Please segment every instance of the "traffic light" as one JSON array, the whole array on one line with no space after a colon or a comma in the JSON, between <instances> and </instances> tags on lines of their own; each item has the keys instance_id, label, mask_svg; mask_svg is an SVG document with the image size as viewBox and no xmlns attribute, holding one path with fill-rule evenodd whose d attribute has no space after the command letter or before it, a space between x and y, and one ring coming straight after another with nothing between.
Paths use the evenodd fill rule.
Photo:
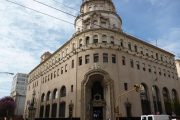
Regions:
<instances>
[{"instance_id":1,"label":"traffic light","mask_svg":"<svg viewBox=\"0 0 180 120\"><path fill-rule=\"evenodd\" d=\"M140 91L140 85L136 84L134 86L135 91L138 92Z\"/></svg>"}]
</instances>

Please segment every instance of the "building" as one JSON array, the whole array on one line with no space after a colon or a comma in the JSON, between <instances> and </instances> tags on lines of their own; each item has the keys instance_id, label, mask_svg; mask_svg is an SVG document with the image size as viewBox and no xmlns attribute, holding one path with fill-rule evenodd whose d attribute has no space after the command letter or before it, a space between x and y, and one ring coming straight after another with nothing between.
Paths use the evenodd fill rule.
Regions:
<instances>
[{"instance_id":1,"label":"building","mask_svg":"<svg viewBox=\"0 0 180 120\"><path fill-rule=\"evenodd\" d=\"M115 6L111 0L84 0L80 9L80 14L75 20L75 27L76 31L72 38L52 54L44 54L41 58L42 62L29 73L26 101L25 113L25 117L28 117L30 111L28 109L29 104L35 108L34 117L38 118L69 117L77 117L82 119L80 120L91 120L95 119L100 120L104 120L108 119L115 120L116 117L128 117L130 116L137 117L143 114L156 114L163 113L172 114L172 111L176 113L177 107L172 104L175 100L179 101L180 81L178 80L174 56L173 54L166 51L125 33L123 32L121 27L122 23L121 17L116 12ZM134 91L124 94L125 93L133 89L135 84L142 84L140 94Z\"/></svg>"},{"instance_id":2,"label":"building","mask_svg":"<svg viewBox=\"0 0 180 120\"><path fill-rule=\"evenodd\" d=\"M175 61L177 70L178 76L180 79L180 60L178 59Z\"/></svg>"},{"instance_id":3,"label":"building","mask_svg":"<svg viewBox=\"0 0 180 120\"><path fill-rule=\"evenodd\" d=\"M15 112L15 116L23 116L24 111L24 107L26 95L27 80L28 80L27 74L21 73L17 73L14 77L12 82L11 93L11 97L15 100L16 106Z\"/></svg>"}]
</instances>

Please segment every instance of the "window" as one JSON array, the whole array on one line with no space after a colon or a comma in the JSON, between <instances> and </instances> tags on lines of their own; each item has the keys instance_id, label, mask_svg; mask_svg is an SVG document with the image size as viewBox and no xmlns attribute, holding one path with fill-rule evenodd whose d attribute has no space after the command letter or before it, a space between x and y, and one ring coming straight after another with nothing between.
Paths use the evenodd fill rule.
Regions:
<instances>
[{"instance_id":1,"label":"window","mask_svg":"<svg viewBox=\"0 0 180 120\"><path fill-rule=\"evenodd\" d=\"M89 44L89 37L87 35L86 40L86 45Z\"/></svg>"},{"instance_id":2,"label":"window","mask_svg":"<svg viewBox=\"0 0 180 120\"><path fill-rule=\"evenodd\" d=\"M151 53L151 57L154 58L154 54L152 50Z\"/></svg>"},{"instance_id":3,"label":"window","mask_svg":"<svg viewBox=\"0 0 180 120\"><path fill-rule=\"evenodd\" d=\"M65 68L65 72L67 72L67 67L68 65L66 63Z\"/></svg>"},{"instance_id":4,"label":"window","mask_svg":"<svg viewBox=\"0 0 180 120\"><path fill-rule=\"evenodd\" d=\"M163 74L161 72L161 68L159 68L159 75Z\"/></svg>"},{"instance_id":5,"label":"window","mask_svg":"<svg viewBox=\"0 0 180 120\"><path fill-rule=\"evenodd\" d=\"M85 64L88 64L90 61L90 55L85 55Z\"/></svg>"},{"instance_id":6,"label":"window","mask_svg":"<svg viewBox=\"0 0 180 120\"><path fill-rule=\"evenodd\" d=\"M166 77L166 70L164 68L163 72L164 70L164 77Z\"/></svg>"},{"instance_id":7,"label":"window","mask_svg":"<svg viewBox=\"0 0 180 120\"><path fill-rule=\"evenodd\" d=\"M126 90L127 92L128 88L128 83L124 83L124 90Z\"/></svg>"},{"instance_id":8,"label":"window","mask_svg":"<svg viewBox=\"0 0 180 120\"><path fill-rule=\"evenodd\" d=\"M59 76L59 68L57 71L57 76Z\"/></svg>"},{"instance_id":9,"label":"window","mask_svg":"<svg viewBox=\"0 0 180 120\"><path fill-rule=\"evenodd\" d=\"M61 67L61 74L63 74L63 67Z\"/></svg>"},{"instance_id":10,"label":"window","mask_svg":"<svg viewBox=\"0 0 180 120\"><path fill-rule=\"evenodd\" d=\"M56 78L56 71L54 71L54 78Z\"/></svg>"},{"instance_id":11,"label":"window","mask_svg":"<svg viewBox=\"0 0 180 120\"><path fill-rule=\"evenodd\" d=\"M140 49L142 50L140 51L142 55L143 53L143 48L141 47Z\"/></svg>"},{"instance_id":12,"label":"window","mask_svg":"<svg viewBox=\"0 0 180 120\"><path fill-rule=\"evenodd\" d=\"M107 43L107 37L108 36L104 35L102 37L102 43Z\"/></svg>"},{"instance_id":13,"label":"window","mask_svg":"<svg viewBox=\"0 0 180 120\"><path fill-rule=\"evenodd\" d=\"M97 53L95 54L94 55L94 62L96 62L94 63L99 62L99 54Z\"/></svg>"},{"instance_id":14,"label":"window","mask_svg":"<svg viewBox=\"0 0 180 120\"><path fill-rule=\"evenodd\" d=\"M154 74L156 74L156 67L154 65Z\"/></svg>"},{"instance_id":15,"label":"window","mask_svg":"<svg viewBox=\"0 0 180 120\"><path fill-rule=\"evenodd\" d=\"M71 85L71 92L73 92L73 85Z\"/></svg>"},{"instance_id":16,"label":"window","mask_svg":"<svg viewBox=\"0 0 180 120\"><path fill-rule=\"evenodd\" d=\"M66 87L64 86L63 85L60 91L60 95L61 97L65 97L66 95Z\"/></svg>"},{"instance_id":17,"label":"window","mask_svg":"<svg viewBox=\"0 0 180 120\"><path fill-rule=\"evenodd\" d=\"M125 58L126 57L122 56L122 65L126 65Z\"/></svg>"},{"instance_id":18,"label":"window","mask_svg":"<svg viewBox=\"0 0 180 120\"><path fill-rule=\"evenodd\" d=\"M112 63L116 63L116 55L114 54L112 54Z\"/></svg>"},{"instance_id":19,"label":"window","mask_svg":"<svg viewBox=\"0 0 180 120\"><path fill-rule=\"evenodd\" d=\"M120 43L121 47L125 47L124 46L122 38Z\"/></svg>"},{"instance_id":20,"label":"window","mask_svg":"<svg viewBox=\"0 0 180 120\"><path fill-rule=\"evenodd\" d=\"M82 47L82 39L80 39L79 42L79 47Z\"/></svg>"},{"instance_id":21,"label":"window","mask_svg":"<svg viewBox=\"0 0 180 120\"><path fill-rule=\"evenodd\" d=\"M114 37L112 36L111 35L110 40L111 44L114 44Z\"/></svg>"},{"instance_id":22,"label":"window","mask_svg":"<svg viewBox=\"0 0 180 120\"><path fill-rule=\"evenodd\" d=\"M140 69L139 61L136 61L136 65L138 70Z\"/></svg>"},{"instance_id":23,"label":"window","mask_svg":"<svg viewBox=\"0 0 180 120\"><path fill-rule=\"evenodd\" d=\"M75 50L75 43L73 43L72 46L72 50Z\"/></svg>"},{"instance_id":24,"label":"window","mask_svg":"<svg viewBox=\"0 0 180 120\"><path fill-rule=\"evenodd\" d=\"M128 49L131 50L132 50L131 47L131 43L129 41L128 45Z\"/></svg>"},{"instance_id":25,"label":"window","mask_svg":"<svg viewBox=\"0 0 180 120\"><path fill-rule=\"evenodd\" d=\"M156 53L156 59L158 59L158 53Z\"/></svg>"},{"instance_id":26,"label":"window","mask_svg":"<svg viewBox=\"0 0 180 120\"><path fill-rule=\"evenodd\" d=\"M53 73L51 73L51 80L53 77Z\"/></svg>"},{"instance_id":27,"label":"window","mask_svg":"<svg viewBox=\"0 0 180 120\"><path fill-rule=\"evenodd\" d=\"M149 56L148 51L148 49L146 49L146 56Z\"/></svg>"},{"instance_id":28,"label":"window","mask_svg":"<svg viewBox=\"0 0 180 120\"><path fill-rule=\"evenodd\" d=\"M95 35L93 37L93 43L98 43L98 37L99 36Z\"/></svg>"},{"instance_id":29,"label":"window","mask_svg":"<svg viewBox=\"0 0 180 120\"><path fill-rule=\"evenodd\" d=\"M151 74L151 65L148 65L149 69L148 69Z\"/></svg>"},{"instance_id":30,"label":"window","mask_svg":"<svg viewBox=\"0 0 180 120\"><path fill-rule=\"evenodd\" d=\"M79 57L79 65L82 65L82 57Z\"/></svg>"},{"instance_id":31,"label":"window","mask_svg":"<svg viewBox=\"0 0 180 120\"><path fill-rule=\"evenodd\" d=\"M135 52L138 52L137 47L135 44L134 48Z\"/></svg>"},{"instance_id":32,"label":"window","mask_svg":"<svg viewBox=\"0 0 180 120\"><path fill-rule=\"evenodd\" d=\"M134 63L132 59L130 61L131 68L134 68Z\"/></svg>"},{"instance_id":33,"label":"window","mask_svg":"<svg viewBox=\"0 0 180 120\"><path fill-rule=\"evenodd\" d=\"M74 68L74 60L72 60L71 65L72 68Z\"/></svg>"},{"instance_id":34,"label":"window","mask_svg":"<svg viewBox=\"0 0 180 120\"><path fill-rule=\"evenodd\" d=\"M103 53L103 62L106 63L108 62L108 54L107 53Z\"/></svg>"},{"instance_id":35,"label":"window","mask_svg":"<svg viewBox=\"0 0 180 120\"><path fill-rule=\"evenodd\" d=\"M144 62L143 65L143 71L146 71L145 64Z\"/></svg>"}]
</instances>

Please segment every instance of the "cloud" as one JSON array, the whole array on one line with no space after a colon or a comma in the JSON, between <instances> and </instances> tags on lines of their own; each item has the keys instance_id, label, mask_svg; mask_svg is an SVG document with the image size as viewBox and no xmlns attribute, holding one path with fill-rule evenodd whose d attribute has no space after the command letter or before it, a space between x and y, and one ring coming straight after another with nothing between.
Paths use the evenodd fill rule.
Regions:
<instances>
[{"instance_id":1,"label":"cloud","mask_svg":"<svg viewBox=\"0 0 180 120\"><path fill-rule=\"evenodd\" d=\"M0 6L0 16L1 20L0 25L0 43L1 41L0 48L0 72L9 72L18 73L16 72L28 73L36 66L40 63L40 56L46 51L54 52L56 50L71 37L74 31L74 26L70 24L61 21L50 17L27 9L13 4L5 1L1 1ZM16 2L34 9L56 17L62 19L69 21L73 23L75 18L68 15L60 12L37 3L32 0L11 0ZM4 96L9 94L11 86L12 76L7 75L3 74L0 74L0 98ZM45 3L68 12L72 14L78 14L74 11L70 10L63 6L56 3L52 0L47 0L49 1ZM73 3L69 0L70 4L65 1L60 1L76 8L78 4L79 6L80 1L73 2ZM41 2L45 2L43 1L41 0Z\"/></svg>"}]
</instances>

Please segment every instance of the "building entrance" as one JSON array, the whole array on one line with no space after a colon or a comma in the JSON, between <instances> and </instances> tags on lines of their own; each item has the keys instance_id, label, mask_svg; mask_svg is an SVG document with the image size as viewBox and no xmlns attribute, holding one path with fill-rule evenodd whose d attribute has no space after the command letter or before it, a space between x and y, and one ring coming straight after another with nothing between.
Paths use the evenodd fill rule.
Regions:
<instances>
[{"instance_id":1,"label":"building entrance","mask_svg":"<svg viewBox=\"0 0 180 120\"><path fill-rule=\"evenodd\" d=\"M103 120L103 107L93 107L93 120Z\"/></svg>"}]
</instances>

